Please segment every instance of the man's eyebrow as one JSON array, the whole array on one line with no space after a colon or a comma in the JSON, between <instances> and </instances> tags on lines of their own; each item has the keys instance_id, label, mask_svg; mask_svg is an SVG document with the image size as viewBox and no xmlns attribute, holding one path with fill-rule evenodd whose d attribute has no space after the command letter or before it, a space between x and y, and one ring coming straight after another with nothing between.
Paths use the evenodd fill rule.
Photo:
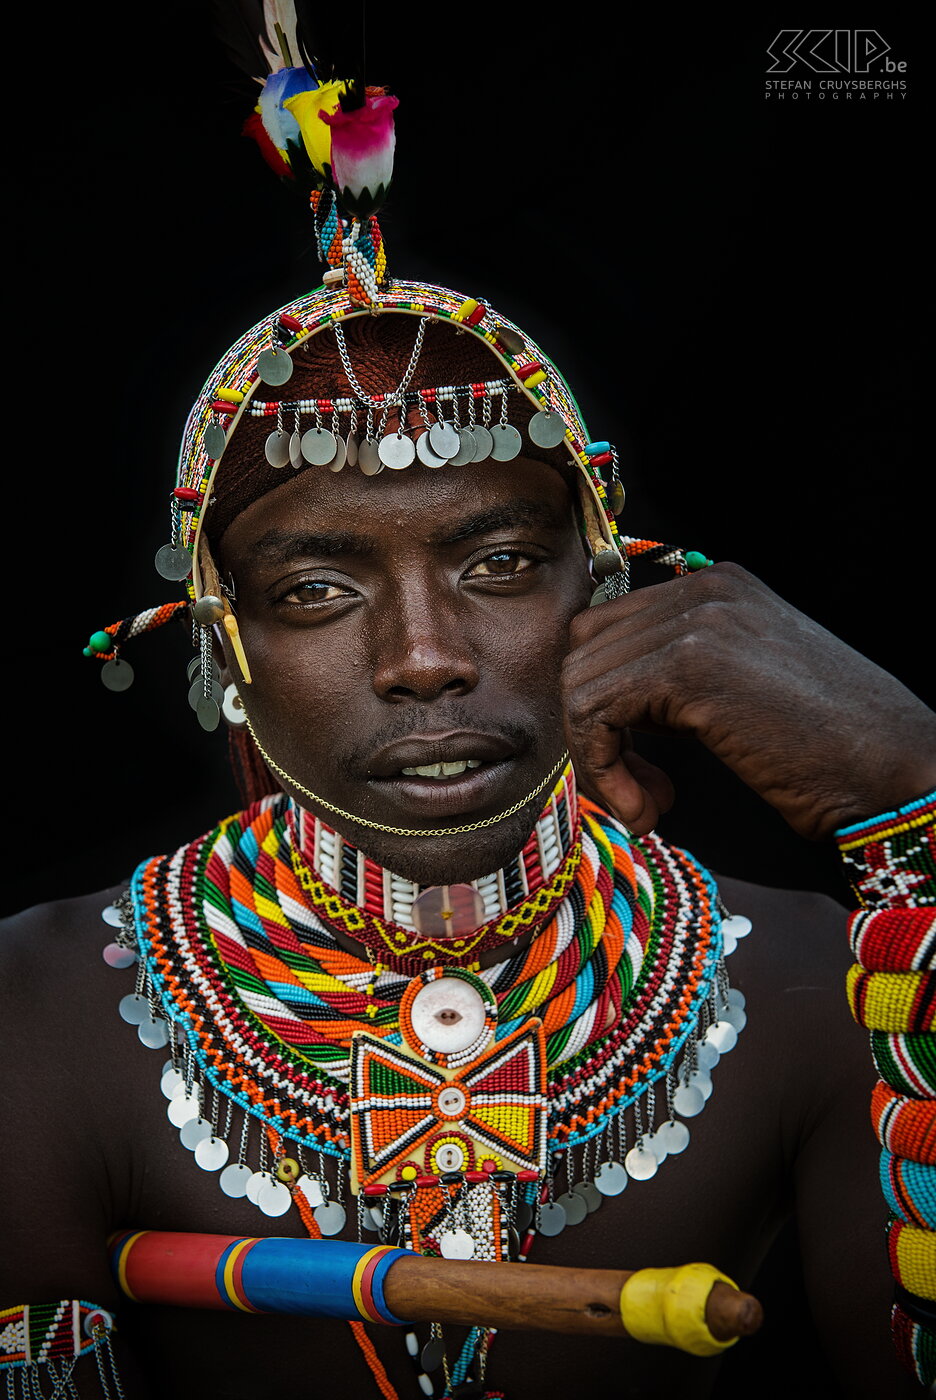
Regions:
<instances>
[{"instance_id":1,"label":"man's eyebrow","mask_svg":"<svg viewBox=\"0 0 936 1400\"><path fill-rule=\"evenodd\" d=\"M464 517L451 527L440 527L438 532L430 537L432 542L440 544L454 544L477 536L515 528L520 525L558 530L566 527L570 517L564 513L559 513L549 505L540 501L524 499L515 499L473 513Z\"/></svg>"},{"instance_id":2,"label":"man's eyebrow","mask_svg":"<svg viewBox=\"0 0 936 1400\"><path fill-rule=\"evenodd\" d=\"M281 565L301 557L332 557L344 555L368 556L374 553L375 547L372 539L346 531L291 531L275 528L266 532L253 544L251 554L262 563Z\"/></svg>"}]
</instances>

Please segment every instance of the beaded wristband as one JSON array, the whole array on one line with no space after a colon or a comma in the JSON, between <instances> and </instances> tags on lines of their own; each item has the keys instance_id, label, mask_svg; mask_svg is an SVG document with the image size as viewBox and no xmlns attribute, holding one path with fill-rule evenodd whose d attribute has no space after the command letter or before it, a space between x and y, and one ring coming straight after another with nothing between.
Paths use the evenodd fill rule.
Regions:
<instances>
[{"instance_id":1,"label":"beaded wristband","mask_svg":"<svg viewBox=\"0 0 936 1400\"><path fill-rule=\"evenodd\" d=\"M22 1305L0 1310L0 1371L58 1361L74 1360L95 1350L102 1335L113 1331L113 1315L96 1305L78 1300L63 1300L57 1303Z\"/></svg>"},{"instance_id":2,"label":"beaded wristband","mask_svg":"<svg viewBox=\"0 0 936 1400\"><path fill-rule=\"evenodd\" d=\"M915 1162L932 1166L936 1165L936 1102L899 1095L889 1084L880 1079L872 1092L871 1117L875 1133L882 1146L891 1152Z\"/></svg>"},{"instance_id":3,"label":"beaded wristband","mask_svg":"<svg viewBox=\"0 0 936 1400\"><path fill-rule=\"evenodd\" d=\"M905 1290L898 1287L896 1300L893 1307L891 1317L892 1332L899 1360L924 1386L931 1385L936 1377L936 1318L931 1307Z\"/></svg>"},{"instance_id":4,"label":"beaded wristband","mask_svg":"<svg viewBox=\"0 0 936 1400\"><path fill-rule=\"evenodd\" d=\"M936 1230L936 1168L897 1156L886 1150L880 1156L880 1178L882 1190L888 1205L894 1215L905 1222L925 1230Z\"/></svg>"},{"instance_id":5,"label":"beaded wristband","mask_svg":"<svg viewBox=\"0 0 936 1400\"><path fill-rule=\"evenodd\" d=\"M855 1020L869 1030L903 1033L936 1032L936 974L867 972L859 964L853 964L846 977L846 991L850 1009Z\"/></svg>"},{"instance_id":6,"label":"beaded wristband","mask_svg":"<svg viewBox=\"0 0 936 1400\"><path fill-rule=\"evenodd\" d=\"M866 970L886 972L936 971L936 908L921 907L912 909L860 909L849 916L848 927L850 945L857 962Z\"/></svg>"},{"instance_id":7,"label":"beaded wristband","mask_svg":"<svg viewBox=\"0 0 936 1400\"><path fill-rule=\"evenodd\" d=\"M874 818L840 829L835 838L850 882L861 904L870 908L891 907L916 907L936 904L936 790L899 808Z\"/></svg>"},{"instance_id":8,"label":"beaded wristband","mask_svg":"<svg viewBox=\"0 0 936 1400\"><path fill-rule=\"evenodd\" d=\"M891 1034L873 1030L870 1039L874 1064L881 1078L898 1091L919 1098L936 1098L936 1041L933 1036L925 1034Z\"/></svg>"},{"instance_id":9,"label":"beaded wristband","mask_svg":"<svg viewBox=\"0 0 936 1400\"><path fill-rule=\"evenodd\" d=\"M892 1219L888 1227L887 1244L892 1273L899 1284L910 1292L930 1302L936 1302L936 1233L910 1225L903 1221Z\"/></svg>"}]
</instances>

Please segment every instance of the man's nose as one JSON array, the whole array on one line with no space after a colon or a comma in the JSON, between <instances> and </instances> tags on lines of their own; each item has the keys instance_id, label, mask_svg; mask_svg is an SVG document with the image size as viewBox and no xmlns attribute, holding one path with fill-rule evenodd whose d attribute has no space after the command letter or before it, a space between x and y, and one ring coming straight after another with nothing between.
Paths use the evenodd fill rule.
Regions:
<instances>
[{"instance_id":1,"label":"man's nose","mask_svg":"<svg viewBox=\"0 0 936 1400\"><path fill-rule=\"evenodd\" d=\"M459 695L470 693L478 683L479 673L473 650L453 608L443 605L437 590L409 591L405 598L399 598L382 620L373 675L373 687L379 697L390 702L415 698L425 703L445 694Z\"/></svg>"}]
</instances>

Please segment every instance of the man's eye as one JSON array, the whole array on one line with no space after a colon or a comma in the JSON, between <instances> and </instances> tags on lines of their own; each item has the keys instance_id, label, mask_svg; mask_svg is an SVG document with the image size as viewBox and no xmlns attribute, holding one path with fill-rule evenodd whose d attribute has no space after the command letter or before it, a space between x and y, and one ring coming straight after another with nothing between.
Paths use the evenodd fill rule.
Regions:
<instances>
[{"instance_id":1,"label":"man's eye","mask_svg":"<svg viewBox=\"0 0 936 1400\"><path fill-rule=\"evenodd\" d=\"M286 592L281 595L278 601L295 604L305 604L322 602L345 596L348 591L337 585L326 581L306 581L294 585Z\"/></svg>"},{"instance_id":2,"label":"man's eye","mask_svg":"<svg viewBox=\"0 0 936 1400\"><path fill-rule=\"evenodd\" d=\"M522 572L531 567L534 561L528 557L516 551L503 551L496 554L489 556L475 564L470 571L470 576L477 577L510 575Z\"/></svg>"}]
</instances>

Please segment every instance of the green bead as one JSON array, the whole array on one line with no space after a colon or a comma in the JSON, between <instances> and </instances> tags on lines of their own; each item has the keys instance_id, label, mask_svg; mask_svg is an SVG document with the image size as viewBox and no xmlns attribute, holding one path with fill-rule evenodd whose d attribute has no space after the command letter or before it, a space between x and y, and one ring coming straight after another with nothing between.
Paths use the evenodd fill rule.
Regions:
<instances>
[{"instance_id":1,"label":"green bead","mask_svg":"<svg viewBox=\"0 0 936 1400\"><path fill-rule=\"evenodd\" d=\"M90 647L85 647L83 650L83 655L87 657L93 656L94 654Z\"/></svg>"},{"instance_id":2,"label":"green bead","mask_svg":"<svg viewBox=\"0 0 936 1400\"><path fill-rule=\"evenodd\" d=\"M91 635L88 645L92 653L101 653L109 651L114 647L113 639L110 634L102 630Z\"/></svg>"},{"instance_id":3,"label":"green bead","mask_svg":"<svg viewBox=\"0 0 936 1400\"><path fill-rule=\"evenodd\" d=\"M711 565L713 561L709 559L702 553L698 551L687 551L685 555L685 560L687 568L691 571L696 571Z\"/></svg>"}]
</instances>

